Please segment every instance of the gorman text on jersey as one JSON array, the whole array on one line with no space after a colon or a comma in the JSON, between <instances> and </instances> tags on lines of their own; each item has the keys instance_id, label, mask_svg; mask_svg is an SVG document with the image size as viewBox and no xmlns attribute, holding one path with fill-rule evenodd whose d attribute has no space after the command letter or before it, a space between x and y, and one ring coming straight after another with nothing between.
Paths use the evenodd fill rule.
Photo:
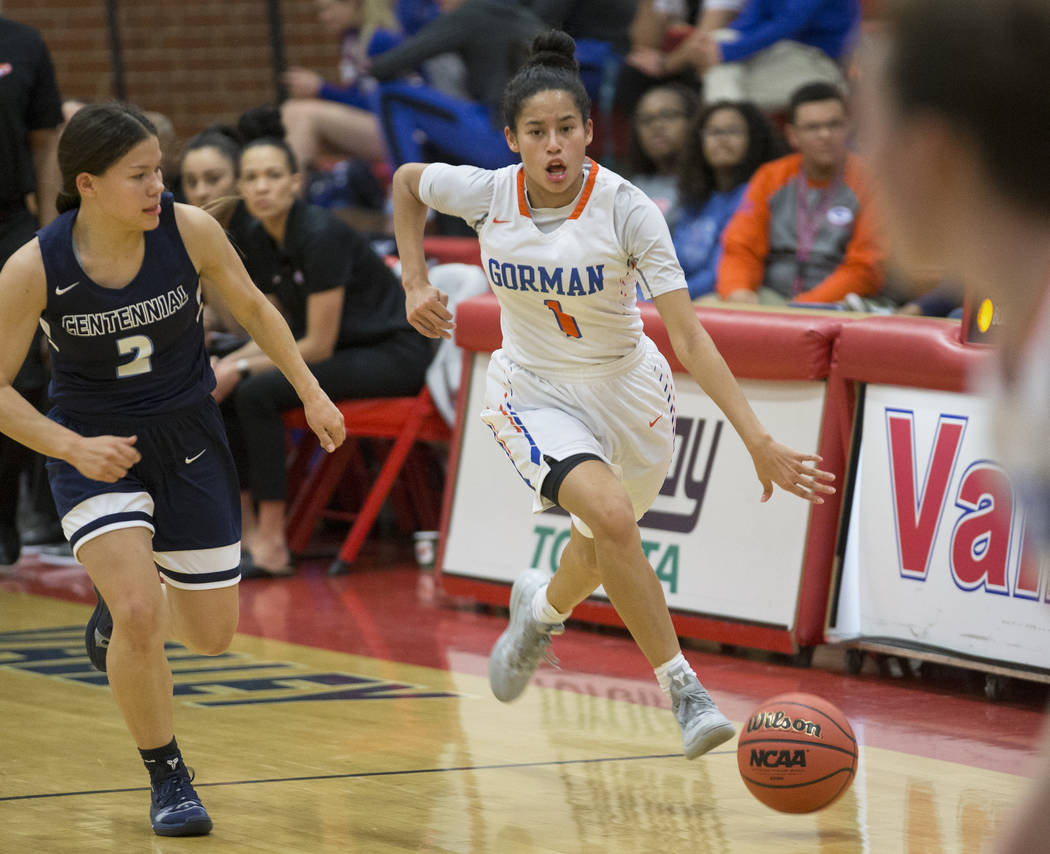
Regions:
<instances>
[{"instance_id":1,"label":"gorman text on jersey","mask_svg":"<svg viewBox=\"0 0 1050 854\"><path fill-rule=\"evenodd\" d=\"M529 291L545 294L551 293L563 296L581 296L594 294L603 291L603 274L604 264L586 266L584 274L579 268L548 267L502 262L495 258L490 258L488 262L488 273L493 286L523 292Z\"/></svg>"},{"instance_id":2,"label":"gorman text on jersey","mask_svg":"<svg viewBox=\"0 0 1050 854\"><path fill-rule=\"evenodd\" d=\"M181 285L164 294L113 310L102 312L62 315L62 328L68 334L74 336L93 336L110 334L154 323L176 314L188 301L188 296Z\"/></svg>"}]
</instances>

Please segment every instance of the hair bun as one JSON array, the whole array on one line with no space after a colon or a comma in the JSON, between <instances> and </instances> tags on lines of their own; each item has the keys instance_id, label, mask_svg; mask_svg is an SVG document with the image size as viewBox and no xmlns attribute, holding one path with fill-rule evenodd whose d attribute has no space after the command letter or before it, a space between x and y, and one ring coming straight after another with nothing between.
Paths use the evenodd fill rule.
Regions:
<instances>
[{"instance_id":1,"label":"hair bun","mask_svg":"<svg viewBox=\"0 0 1050 854\"><path fill-rule=\"evenodd\" d=\"M535 37L531 44L530 54L526 62L526 66L541 66L563 68L576 74L579 70L579 65L575 58L575 51L576 45L571 36L559 30L552 29Z\"/></svg>"},{"instance_id":2,"label":"hair bun","mask_svg":"<svg viewBox=\"0 0 1050 854\"><path fill-rule=\"evenodd\" d=\"M245 145L253 140L263 138L284 140L285 136L285 129L281 119L281 114L277 105L265 104L247 110L238 118L237 129Z\"/></svg>"}]
</instances>

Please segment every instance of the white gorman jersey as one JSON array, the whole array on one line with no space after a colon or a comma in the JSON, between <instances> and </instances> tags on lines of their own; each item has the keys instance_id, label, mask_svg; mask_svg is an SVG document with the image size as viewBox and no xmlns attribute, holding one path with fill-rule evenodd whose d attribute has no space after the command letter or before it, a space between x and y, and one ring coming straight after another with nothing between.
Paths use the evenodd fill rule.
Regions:
<instances>
[{"instance_id":1,"label":"white gorman jersey","mask_svg":"<svg viewBox=\"0 0 1050 854\"><path fill-rule=\"evenodd\" d=\"M607 373L611 364L634 354L643 341L642 322L636 302L636 284L648 299L687 286L665 221L655 204L625 179L588 159L585 163L583 188L575 200L563 208L537 209L529 205L524 168L521 163L496 170L441 164L427 165L420 182L420 197L427 206L465 219L479 234L483 266L500 303L503 350L514 362L543 377L559 379L585 378L595 372Z\"/></svg>"}]
</instances>

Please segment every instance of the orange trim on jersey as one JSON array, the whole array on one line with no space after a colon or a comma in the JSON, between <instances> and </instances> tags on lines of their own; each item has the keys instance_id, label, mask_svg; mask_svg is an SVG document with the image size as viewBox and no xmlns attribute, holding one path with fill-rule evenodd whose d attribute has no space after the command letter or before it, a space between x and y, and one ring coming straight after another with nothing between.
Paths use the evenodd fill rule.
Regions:
<instances>
[{"instance_id":1,"label":"orange trim on jersey","mask_svg":"<svg viewBox=\"0 0 1050 854\"><path fill-rule=\"evenodd\" d=\"M525 188L525 177L524 168L522 165L517 174L517 191L519 212L526 217L531 218L527 202Z\"/></svg>"},{"instance_id":2,"label":"orange trim on jersey","mask_svg":"<svg viewBox=\"0 0 1050 854\"><path fill-rule=\"evenodd\" d=\"M590 167L589 173L580 199L576 207L569 218L570 220L578 218L582 213L586 205L593 190L597 174L599 170L599 165L589 157Z\"/></svg>"},{"instance_id":3,"label":"orange trim on jersey","mask_svg":"<svg viewBox=\"0 0 1050 854\"><path fill-rule=\"evenodd\" d=\"M574 219L579 218L591 195L599 168L598 164L590 158L587 158L590 165L589 173L580 199L576 207L568 219ZM523 215L531 218L528 207L525 188L525 174L523 166L517 173L517 191L519 212Z\"/></svg>"}]
</instances>

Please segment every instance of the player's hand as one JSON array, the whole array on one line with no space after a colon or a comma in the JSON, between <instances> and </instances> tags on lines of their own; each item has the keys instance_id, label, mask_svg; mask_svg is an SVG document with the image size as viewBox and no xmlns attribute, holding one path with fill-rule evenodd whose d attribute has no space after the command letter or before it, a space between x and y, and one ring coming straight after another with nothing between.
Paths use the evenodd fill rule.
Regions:
<instances>
[{"instance_id":1,"label":"player's hand","mask_svg":"<svg viewBox=\"0 0 1050 854\"><path fill-rule=\"evenodd\" d=\"M320 91L324 81L320 75L308 69L297 67L293 67L283 73L282 78L290 96L297 98L311 98L316 97Z\"/></svg>"},{"instance_id":2,"label":"player's hand","mask_svg":"<svg viewBox=\"0 0 1050 854\"><path fill-rule=\"evenodd\" d=\"M113 483L125 476L131 467L141 460L141 455L134 446L138 436L125 437L121 436L104 435L96 437L82 437L77 443L67 461L87 478L108 483Z\"/></svg>"},{"instance_id":3,"label":"player's hand","mask_svg":"<svg viewBox=\"0 0 1050 854\"><path fill-rule=\"evenodd\" d=\"M327 453L331 453L344 442L346 434L346 427L343 415L326 394L322 392L317 396L304 403L304 411L308 425L318 438L321 445Z\"/></svg>"},{"instance_id":4,"label":"player's hand","mask_svg":"<svg viewBox=\"0 0 1050 854\"><path fill-rule=\"evenodd\" d=\"M419 332L428 338L451 338L451 332L455 327L452 313L447 309L448 295L428 283L424 286L406 290L406 312L408 321Z\"/></svg>"},{"instance_id":5,"label":"player's hand","mask_svg":"<svg viewBox=\"0 0 1050 854\"><path fill-rule=\"evenodd\" d=\"M772 497L774 484L789 492L815 504L823 504L823 495L835 494L836 489L829 484L836 476L832 473L815 468L823 459L817 454L803 454L777 442L771 438L751 451L757 475L763 487L762 502L766 502Z\"/></svg>"}]
</instances>

